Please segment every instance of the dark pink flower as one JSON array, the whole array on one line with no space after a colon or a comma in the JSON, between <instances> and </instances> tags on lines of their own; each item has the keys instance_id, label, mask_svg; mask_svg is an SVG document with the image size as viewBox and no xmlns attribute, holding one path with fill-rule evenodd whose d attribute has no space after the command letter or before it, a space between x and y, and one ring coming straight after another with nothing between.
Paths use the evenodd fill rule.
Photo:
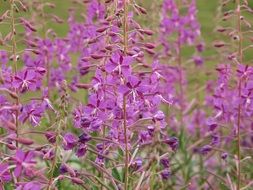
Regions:
<instances>
[{"instance_id":1,"label":"dark pink flower","mask_svg":"<svg viewBox=\"0 0 253 190\"><path fill-rule=\"evenodd\" d=\"M14 170L14 175L17 177L21 176L22 172L29 174L29 171L32 171L32 169L35 163L33 160L34 156L34 152L32 151L23 152L21 149L19 149L16 151L16 155L13 158L15 162L16 166Z\"/></svg>"},{"instance_id":2,"label":"dark pink flower","mask_svg":"<svg viewBox=\"0 0 253 190\"><path fill-rule=\"evenodd\" d=\"M28 90L36 90L36 75L34 71L32 70L24 69L26 70L21 71L14 77L13 86L19 90L20 92L24 92Z\"/></svg>"},{"instance_id":3,"label":"dark pink flower","mask_svg":"<svg viewBox=\"0 0 253 190\"><path fill-rule=\"evenodd\" d=\"M69 150L75 147L78 141L77 137L73 134L71 133L66 133L64 136L64 142L63 140L64 145L64 149L67 150Z\"/></svg>"},{"instance_id":4,"label":"dark pink flower","mask_svg":"<svg viewBox=\"0 0 253 190\"><path fill-rule=\"evenodd\" d=\"M10 166L6 163L1 163L0 166L0 184L7 182L9 182L11 179L12 178L8 167Z\"/></svg>"}]
</instances>

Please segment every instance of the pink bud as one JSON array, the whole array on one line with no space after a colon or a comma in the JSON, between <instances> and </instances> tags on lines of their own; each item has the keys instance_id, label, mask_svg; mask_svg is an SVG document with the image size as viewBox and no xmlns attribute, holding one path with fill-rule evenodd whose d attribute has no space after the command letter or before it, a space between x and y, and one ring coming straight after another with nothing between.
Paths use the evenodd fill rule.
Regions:
<instances>
[{"instance_id":1,"label":"pink bud","mask_svg":"<svg viewBox=\"0 0 253 190\"><path fill-rule=\"evenodd\" d=\"M218 28L217 31L222 33L223 32L227 31L226 30L225 28Z\"/></svg>"},{"instance_id":2,"label":"pink bud","mask_svg":"<svg viewBox=\"0 0 253 190\"><path fill-rule=\"evenodd\" d=\"M81 179L76 177L72 177L71 180L75 183L79 185L82 185L84 183L82 179L81 181Z\"/></svg>"},{"instance_id":3,"label":"pink bud","mask_svg":"<svg viewBox=\"0 0 253 190\"><path fill-rule=\"evenodd\" d=\"M214 45L214 47L220 48L226 45L225 44L225 43L221 41L217 42L215 42Z\"/></svg>"},{"instance_id":4,"label":"pink bud","mask_svg":"<svg viewBox=\"0 0 253 190\"><path fill-rule=\"evenodd\" d=\"M112 51L113 47L112 45L108 45L104 48L107 49L105 50Z\"/></svg>"},{"instance_id":5,"label":"pink bud","mask_svg":"<svg viewBox=\"0 0 253 190\"><path fill-rule=\"evenodd\" d=\"M152 50L150 49L146 49L145 47L145 50L148 54L153 55L156 53Z\"/></svg>"},{"instance_id":6,"label":"pink bud","mask_svg":"<svg viewBox=\"0 0 253 190\"><path fill-rule=\"evenodd\" d=\"M155 45L151 43L145 43L144 46L150 49L154 49L155 47Z\"/></svg>"},{"instance_id":7,"label":"pink bud","mask_svg":"<svg viewBox=\"0 0 253 190\"><path fill-rule=\"evenodd\" d=\"M11 150L16 150L16 146L12 144L7 144L6 146Z\"/></svg>"},{"instance_id":8,"label":"pink bud","mask_svg":"<svg viewBox=\"0 0 253 190\"><path fill-rule=\"evenodd\" d=\"M9 121L6 121L4 122L7 128L14 131L16 130L16 125L13 123Z\"/></svg>"},{"instance_id":9,"label":"pink bud","mask_svg":"<svg viewBox=\"0 0 253 190\"><path fill-rule=\"evenodd\" d=\"M97 29L96 32L101 33L105 31L110 27L108 26L104 27L102 27Z\"/></svg>"},{"instance_id":10,"label":"pink bud","mask_svg":"<svg viewBox=\"0 0 253 190\"><path fill-rule=\"evenodd\" d=\"M15 140L20 143L26 145L31 145L35 142L31 140L26 138L18 137L20 138L13 138L13 140Z\"/></svg>"},{"instance_id":11,"label":"pink bud","mask_svg":"<svg viewBox=\"0 0 253 190\"><path fill-rule=\"evenodd\" d=\"M81 60L85 62L89 61L90 58L88 57L82 57Z\"/></svg>"},{"instance_id":12,"label":"pink bud","mask_svg":"<svg viewBox=\"0 0 253 190\"><path fill-rule=\"evenodd\" d=\"M150 36L154 34L155 33L151 30L146 29L144 30L142 29L138 30L142 33L143 33Z\"/></svg>"},{"instance_id":13,"label":"pink bud","mask_svg":"<svg viewBox=\"0 0 253 190\"><path fill-rule=\"evenodd\" d=\"M142 7L138 6L137 9L143 14L147 14L146 9Z\"/></svg>"},{"instance_id":14,"label":"pink bud","mask_svg":"<svg viewBox=\"0 0 253 190\"><path fill-rule=\"evenodd\" d=\"M96 59L100 59L104 57L104 55L92 54L91 53L91 58Z\"/></svg>"},{"instance_id":15,"label":"pink bud","mask_svg":"<svg viewBox=\"0 0 253 190\"><path fill-rule=\"evenodd\" d=\"M106 18L106 20L110 22L110 21L114 20L114 15L112 15Z\"/></svg>"},{"instance_id":16,"label":"pink bud","mask_svg":"<svg viewBox=\"0 0 253 190\"><path fill-rule=\"evenodd\" d=\"M57 23L62 24L64 21L62 19L55 15L52 15L52 19Z\"/></svg>"},{"instance_id":17,"label":"pink bud","mask_svg":"<svg viewBox=\"0 0 253 190\"><path fill-rule=\"evenodd\" d=\"M97 38L92 38L94 39L89 39L88 44L91 44L96 42L97 40Z\"/></svg>"},{"instance_id":18,"label":"pink bud","mask_svg":"<svg viewBox=\"0 0 253 190\"><path fill-rule=\"evenodd\" d=\"M84 89L88 89L92 86L89 84L87 84L77 83L76 86L78 88Z\"/></svg>"}]
</instances>

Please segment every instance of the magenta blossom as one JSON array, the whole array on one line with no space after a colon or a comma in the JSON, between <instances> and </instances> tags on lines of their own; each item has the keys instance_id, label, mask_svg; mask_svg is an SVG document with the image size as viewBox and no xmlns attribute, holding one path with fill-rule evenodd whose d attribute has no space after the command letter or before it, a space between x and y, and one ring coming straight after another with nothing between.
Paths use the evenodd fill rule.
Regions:
<instances>
[{"instance_id":1,"label":"magenta blossom","mask_svg":"<svg viewBox=\"0 0 253 190\"><path fill-rule=\"evenodd\" d=\"M19 90L21 92L26 92L28 90L32 90L32 91L36 90L36 73L32 70L24 69L26 70L24 70L20 72L14 77L13 86Z\"/></svg>"},{"instance_id":2,"label":"magenta blossom","mask_svg":"<svg viewBox=\"0 0 253 190\"><path fill-rule=\"evenodd\" d=\"M16 155L13 158L15 162L16 168L14 170L14 175L17 177L21 176L22 172L24 172L28 175L31 175L31 172L33 167L35 163L33 159L34 157L34 152L32 151L23 152L21 149L19 149L16 151Z\"/></svg>"},{"instance_id":3,"label":"magenta blossom","mask_svg":"<svg viewBox=\"0 0 253 190\"><path fill-rule=\"evenodd\" d=\"M8 170L9 165L5 163L1 163L0 166L0 184L7 182L9 182L11 179L12 178L10 173L9 168Z\"/></svg>"}]
</instances>

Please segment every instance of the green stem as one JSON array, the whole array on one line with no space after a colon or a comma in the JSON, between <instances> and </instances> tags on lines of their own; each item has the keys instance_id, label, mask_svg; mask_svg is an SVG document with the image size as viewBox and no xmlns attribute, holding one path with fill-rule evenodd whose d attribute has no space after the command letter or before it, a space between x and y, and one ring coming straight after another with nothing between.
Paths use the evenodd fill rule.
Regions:
<instances>
[{"instance_id":1,"label":"green stem","mask_svg":"<svg viewBox=\"0 0 253 190\"><path fill-rule=\"evenodd\" d=\"M51 188L51 187L53 180L55 170L57 162L58 146L60 137L58 136L60 135L58 130L57 128L58 133L57 131L56 141L54 155L52 166L49 174L50 177L49 180L47 187L47 190L50 190Z\"/></svg>"},{"instance_id":2,"label":"green stem","mask_svg":"<svg viewBox=\"0 0 253 190\"><path fill-rule=\"evenodd\" d=\"M124 128L125 152L125 178L124 189L127 190L128 188L128 174L129 156L128 143L127 126L126 120L127 120L126 110L126 106L127 100L125 95L124 94L123 101L123 121ZM123 28L123 32L124 40L123 38L124 44L124 52L125 56L127 54L128 42L128 6L128 0L124 0L124 9Z\"/></svg>"},{"instance_id":3,"label":"green stem","mask_svg":"<svg viewBox=\"0 0 253 190\"><path fill-rule=\"evenodd\" d=\"M238 108L237 125L237 160L238 164L237 173L237 190L240 190L241 182L241 154L240 145L241 141L240 136L241 115L241 103L239 102ZM238 51L239 61L241 65L243 61L242 44L242 40L241 25L241 21L240 0L236 0L236 4L237 20L237 30L239 38L238 47ZM238 95L240 101L241 95L241 79L239 79L238 90Z\"/></svg>"},{"instance_id":4,"label":"green stem","mask_svg":"<svg viewBox=\"0 0 253 190\"><path fill-rule=\"evenodd\" d=\"M14 14L15 10L15 5L14 0L12 0L10 1L11 5L10 13L11 17L11 24L12 42L12 53L14 65L14 73L16 76L17 70L17 48L16 37L15 20ZM19 118L19 113L18 109L15 112L15 117L16 135L18 139L19 134L18 127L19 129L18 116ZM19 103L19 98L17 98L15 103L18 108ZM17 94L17 97L19 97L18 95L18 91L19 90L15 89L15 93ZM16 140L16 147L18 147L18 143Z\"/></svg>"},{"instance_id":5,"label":"green stem","mask_svg":"<svg viewBox=\"0 0 253 190\"><path fill-rule=\"evenodd\" d=\"M181 49L181 45L180 41L181 35L179 31L178 38L178 49L177 62L179 70L179 89L180 105L180 127L183 132L184 126L183 116L184 106L184 99L183 92L184 94L183 85L183 76L182 71L183 67L182 66Z\"/></svg>"}]
</instances>

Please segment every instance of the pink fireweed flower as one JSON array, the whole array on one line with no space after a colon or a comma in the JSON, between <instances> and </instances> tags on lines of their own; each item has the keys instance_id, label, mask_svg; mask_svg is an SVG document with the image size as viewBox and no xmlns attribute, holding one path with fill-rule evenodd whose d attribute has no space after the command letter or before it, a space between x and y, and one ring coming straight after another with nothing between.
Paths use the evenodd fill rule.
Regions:
<instances>
[{"instance_id":1,"label":"pink fireweed flower","mask_svg":"<svg viewBox=\"0 0 253 190\"><path fill-rule=\"evenodd\" d=\"M25 152L20 149L19 148L16 152L16 154L13 158L14 162L16 166L14 170L14 175L17 177L21 176L23 172L27 175L31 175L30 171L31 172L33 168L33 167L36 162L33 160L34 156L34 152L33 151L29 151Z\"/></svg>"},{"instance_id":2,"label":"pink fireweed flower","mask_svg":"<svg viewBox=\"0 0 253 190\"><path fill-rule=\"evenodd\" d=\"M9 170L9 165L6 163L1 163L0 166L0 184L5 184L3 183L11 181L12 178Z\"/></svg>"},{"instance_id":3,"label":"pink fireweed flower","mask_svg":"<svg viewBox=\"0 0 253 190\"><path fill-rule=\"evenodd\" d=\"M34 71L32 70L24 69L26 70L20 71L15 77L14 76L13 87L17 88L20 92L26 92L28 90L32 90L32 91L36 90L36 75Z\"/></svg>"}]
</instances>

